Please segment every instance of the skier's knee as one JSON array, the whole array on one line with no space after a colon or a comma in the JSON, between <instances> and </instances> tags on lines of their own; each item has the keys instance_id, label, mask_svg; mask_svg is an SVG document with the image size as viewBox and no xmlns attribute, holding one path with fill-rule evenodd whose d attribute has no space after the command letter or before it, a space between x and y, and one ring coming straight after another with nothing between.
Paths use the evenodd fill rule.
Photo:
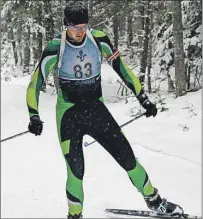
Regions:
<instances>
[{"instance_id":1,"label":"skier's knee","mask_svg":"<svg viewBox=\"0 0 203 219\"><path fill-rule=\"evenodd\" d=\"M125 170L128 171L133 169L133 167L134 169L136 165L136 161L127 161L125 166Z\"/></svg>"},{"instance_id":2,"label":"skier's knee","mask_svg":"<svg viewBox=\"0 0 203 219\"><path fill-rule=\"evenodd\" d=\"M136 164L136 160L134 159L130 159L129 158L119 161L118 159L118 161L123 168L127 171L129 171L135 168Z\"/></svg>"}]
</instances>

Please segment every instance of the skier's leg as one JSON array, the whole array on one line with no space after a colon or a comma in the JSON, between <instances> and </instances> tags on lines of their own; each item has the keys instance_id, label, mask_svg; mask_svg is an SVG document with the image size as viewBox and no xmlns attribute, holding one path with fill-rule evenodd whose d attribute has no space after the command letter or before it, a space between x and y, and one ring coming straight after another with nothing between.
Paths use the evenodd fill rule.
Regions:
<instances>
[{"instance_id":1,"label":"skier's leg","mask_svg":"<svg viewBox=\"0 0 203 219\"><path fill-rule=\"evenodd\" d=\"M93 113L92 112L92 117L90 127L90 131L88 134L90 135L98 141L113 157L120 165L122 167L127 171L127 173L135 187L141 192L143 196L147 196L154 193L154 188L150 181L147 173L143 167L138 161L135 157L132 149L129 143L119 126L103 103L99 102L97 105Z\"/></svg>"},{"instance_id":2,"label":"skier's leg","mask_svg":"<svg viewBox=\"0 0 203 219\"><path fill-rule=\"evenodd\" d=\"M180 215L183 213L183 209L179 205L166 201L166 199L162 199L158 193L157 189L153 187L145 170L135 157L131 147L129 143L122 132L120 128L107 109L103 104L99 104L92 117L91 121L94 121L93 126L89 134L99 142L114 158L127 172L132 182L135 186L142 194L146 202L148 207L153 210L165 214L165 213L173 215Z\"/></svg>"},{"instance_id":3,"label":"skier's leg","mask_svg":"<svg viewBox=\"0 0 203 219\"><path fill-rule=\"evenodd\" d=\"M76 124L77 119L77 115L73 107L69 109L65 108L59 108L59 106L56 110L57 126L58 131L58 135L61 147L65 160L67 168L67 172L66 193L67 197L69 206L69 215L78 215L82 213L83 203L83 186L84 164L84 159L82 146L82 142L83 134L80 125Z\"/></svg>"}]
</instances>

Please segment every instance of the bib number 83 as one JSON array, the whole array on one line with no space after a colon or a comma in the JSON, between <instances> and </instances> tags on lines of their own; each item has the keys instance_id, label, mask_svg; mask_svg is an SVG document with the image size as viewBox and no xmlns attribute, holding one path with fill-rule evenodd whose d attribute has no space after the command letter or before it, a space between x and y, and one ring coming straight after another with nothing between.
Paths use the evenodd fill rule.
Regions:
<instances>
[{"instance_id":1,"label":"bib number 83","mask_svg":"<svg viewBox=\"0 0 203 219\"><path fill-rule=\"evenodd\" d=\"M92 67L91 63L87 63L84 65L84 69L83 70L81 65L78 65L74 66L75 77L79 79L83 77L84 74L86 77L90 77L92 74Z\"/></svg>"}]
</instances>

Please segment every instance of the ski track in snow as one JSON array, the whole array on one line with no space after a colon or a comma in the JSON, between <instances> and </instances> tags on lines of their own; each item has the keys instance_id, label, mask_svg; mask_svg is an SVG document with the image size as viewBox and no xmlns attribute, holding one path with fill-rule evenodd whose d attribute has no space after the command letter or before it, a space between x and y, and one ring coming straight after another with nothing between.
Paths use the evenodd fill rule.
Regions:
<instances>
[{"instance_id":1,"label":"ski track in snow","mask_svg":"<svg viewBox=\"0 0 203 219\"><path fill-rule=\"evenodd\" d=\"M169 101L171 107L169 112L159 113L156 118L140 118L122 129L132 146L135 155L147 171L152 184L157 188L162 196L181 205L187 213L201 215L201 180L201 122L200 118L201 112L201 106L197 103L200 98L200 93L194 93L185 97L193 102L198 115L186 120L182 117L188 113L182 110L186 99L183 98L178 101L173 100ZM27 134L1 144L1 161L2 177L1 190L2 194L1 199L1 217L6 218L65 218L67 213L67 205L65 191L66 173L65 164L58 141L55 120L55 106L56 98L52 96L42 93L40 97L40 111L41 117L44 122L44 127L43 134L37 137L31 134ZM105 208L120 208L148 210L142 197L131 183L126 173L98 143L94 143L88 147L84 147L85 164L84 189L85 194L83 218L104 218L109 216L104 211ZM17 81L12 85L2 84L2 124L1 122L2 134L1 139L25 131L29 120L26 106L25 97L27 82L20 79L18 85ZM121 124L130 119L129 114L135 103L123 104L125 103L116 103L107 105L116 120ZM184 124L187 120L190 128L188 132L184 132L178 128L178 123ZM83 142L91 142L92 138L88 136L84 136ZM107 91L111 86L107 85Z\"/></svg>"},{"instance_id":2,"label":"ski track in snow","mask_svg":"<svg viewBox=\"0 0 203 219\"><path fill-rule=\"evenodd\" d=\"M169 156L173 158L183 160L197 166L203 166L200 164L195 162L183 157L177 155L173 155L160 150L154 150L146 146L140 145L141 147L145 148L145 149L153 152L163 154L161 155Z\"/></svg>"}]
</instances>

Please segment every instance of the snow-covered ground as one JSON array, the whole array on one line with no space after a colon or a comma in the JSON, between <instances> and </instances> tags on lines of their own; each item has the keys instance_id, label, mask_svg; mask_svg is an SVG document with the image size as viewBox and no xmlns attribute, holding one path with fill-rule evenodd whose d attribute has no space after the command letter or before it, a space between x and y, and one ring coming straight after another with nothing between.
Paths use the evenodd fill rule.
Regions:
<instances>
[{"instance_id":1,"label":"snow-covered ground","mask_svg":"<svg viewBox=\"0 0 203 219\"><path fill-rule=\"evenodd\" d=\"M131 144L136 156L147 171L154 186L158 188L160 194L169 200L179 204L188 212L192 214L201 215L202 200L201 175L202 166L201 153L201 90L176 99L168 95L165 103L169 110L160 113L154 118L143 117L124 127L123 131ZM65 162L58 142L55 118L55 111L56 95L51 96L52 91L50 87L49 94L40 93L40 114L44 124L43 134L37 137L31 134L27 134L1 144L1 169L2 173L1 190L1 218L65 218L67 214L67 204L65 192L66 174ZM144 200L131 183L126 173L97 142L88 147L84 147L85 165L84 187L85 195L83 217L88 218L104 218L108 216L103 212L105 208L147 209ZM1 92L1 139L26 131L29 120L25 99L26 90L29 78L18 78L9 82L2 83ZM136 101L130 101L126 105L124 100L116 103L109 103L112 96L116 94L118 86L114 72L104 64L102 74L104 79L103 86L103 92L108 103L107 106L120 125L131 118L130 116L137 108L142 109ZM85 136L83 140L88 142L92 140L89 136ZM108 83L112 80L112 84Z\"/></svg>"}]
</instances>

